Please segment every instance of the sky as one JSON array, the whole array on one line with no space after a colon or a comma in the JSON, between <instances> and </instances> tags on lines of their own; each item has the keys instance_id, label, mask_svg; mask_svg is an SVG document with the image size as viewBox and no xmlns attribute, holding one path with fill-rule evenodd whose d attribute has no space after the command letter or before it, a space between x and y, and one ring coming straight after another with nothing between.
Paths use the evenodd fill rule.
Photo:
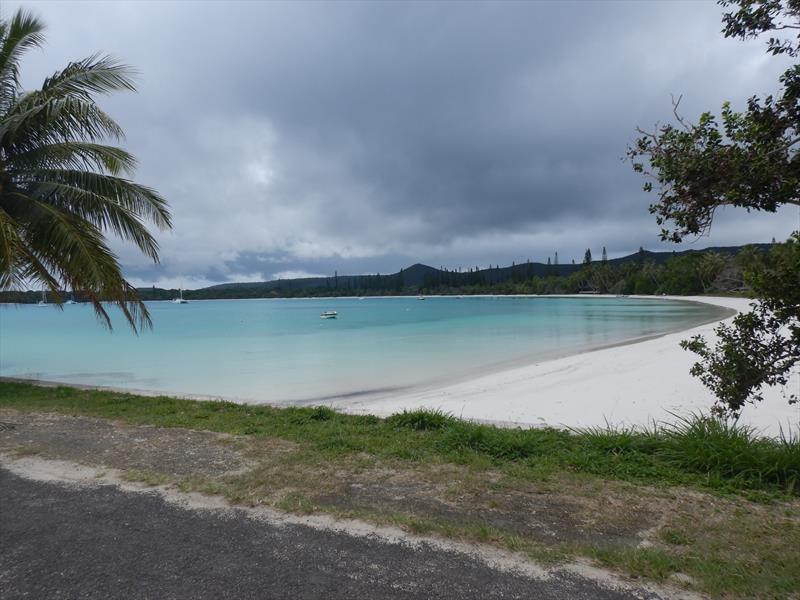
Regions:
<instances>
[{"instance_id":1,"label":"sky","mask_svg":"<svg viewBox=\"0 0 800 600\"><path fill-rule=\"evenodd\" d=\"M111 54L136 68L138 93L102 97L99 104L121 124L127 135L123 145L140 159L135 180L157 189L171 203L174 230L157 233L162 261L156 266L124 242L112 242L129 279L137 285L194 288L217 283L334 274L390 273L417 262L449 268L545 261L557 251L561 262L580 262L587 247L615 258L639 249L668 250L783 240L800 225L797 207L769 215L730 209L719 212L710 234L677 246L659 241L657 224L646 208L657 197L642 191L643 181L623 158L638 126L648 129L672 119L671 96L682 96L681 112L690 119L729 100L739 108L750 95L775 93L786 60L766 55L764 41L732 41L721 36L721 8L712 2L353 2L3 2L0 13L6 19L19 5L38 14L47 24L47 46L23 57L23 85L30 89L67 63L98 52Z\"/></svg>"}]
</instances>

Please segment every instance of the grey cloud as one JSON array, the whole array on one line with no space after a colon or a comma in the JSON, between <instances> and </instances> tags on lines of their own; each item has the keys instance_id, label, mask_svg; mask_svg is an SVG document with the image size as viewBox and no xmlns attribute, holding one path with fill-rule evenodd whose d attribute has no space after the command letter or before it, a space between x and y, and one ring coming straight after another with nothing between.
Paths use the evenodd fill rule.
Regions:
<instances>
[{"instance_id":1,"label":"grey cloud","mask_svg":"<svg viewBox=\"0 0 800 600\"><path fill-rule=\"evenodd\" d=\"M161 236L163 265L150 266L127 247L117 246L130 276L142 281L221 281L244 276L269 278L280 272L389 272L416 260L448 267L544 259L558 249L560 257L580 257L587 245L623 254L639 247L661 248L640 179L620 159L638 126L670 118L670 93L685 93L683 104L687 116L775 88L781 62L764 56L762 43L724 40L720 34L720 8L712 3L551 2L511 3L230 3L82 3L34 3L49 25L50 48L30 59L30 85L68 60L99 50L111 51L137 66L143 75L139 95L109 98L106 105L129 132L129 147L141 158L140 180L159 188L170 200L175 213L175 231ZM702 245L731 244L785 237L799 222L794 212L770 218L728 213Z\"/></svg>"}]
</instances>

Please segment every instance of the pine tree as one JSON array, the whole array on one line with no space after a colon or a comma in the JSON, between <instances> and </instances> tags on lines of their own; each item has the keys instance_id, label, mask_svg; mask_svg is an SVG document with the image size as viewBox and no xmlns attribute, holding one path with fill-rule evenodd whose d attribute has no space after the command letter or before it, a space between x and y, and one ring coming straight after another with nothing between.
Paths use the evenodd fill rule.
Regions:
<instances>
[{"instance_id":1,"label":"pine tree","mask_svg":"<svg viewBox=\"0 0 800 600\"><path fill-rule=\"evenodd\" d=\"M589 265L592 261L592 256L591 251L588 247L585 252L584 259L584 264Z\"/></svg>"},{"instance_id":2,"label":"pine tree","mask_svg":"<svg viewBox=\"0 0 800 600\"><path fill-rule=\"evenodd\" d=\"M607 263L607 253L606 248L607 247L603 246L602 251L602 262L603 264Z\"/></svg>"}]
</instances>

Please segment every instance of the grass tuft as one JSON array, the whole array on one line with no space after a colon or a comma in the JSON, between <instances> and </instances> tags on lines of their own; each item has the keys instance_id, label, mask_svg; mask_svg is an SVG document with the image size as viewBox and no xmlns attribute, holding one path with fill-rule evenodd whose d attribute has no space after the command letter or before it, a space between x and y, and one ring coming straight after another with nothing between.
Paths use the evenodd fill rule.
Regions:
<instances>
[{"instance_id":1,"label":"grass tuft","mask_svg":"<svg viewBox=\"0 0 800 600\"><path fill-rule=\"evenodd\" d=\"M800 475L800 436L783 432L779 439L759 437L756 430L748 426L702 414L694 414L687 416L675 416L676 422L662 427L663 442L659 450L661 457L679 469L701 473L710 479L749 489L760 489L772 486L782 488L789 494L795 493Z\"/></svg>"},{"instance_id":2,"label":"grass tuft","mask_svg":"<svg viewBox=\"0 0 800 600\"><path fill-rule=\"evenodd\" d=\"M324 406L318 406L313 408L309 414L309 419L313 421L329 421L336 416L336 412L332 408Z\"/></svg>"},{"instance_id":3,"label":"grass tuft","mask_svg":"<svg viewBox=\"0 0 800 600\"><path fill-rule=\"evenodd\" d=\"M418 409L420 410L409 411L405 410L401 413L398 413L387 418L385 422L389 425L399 429L403 428L418 431L434 431L441 430L454 425L458 421L450 414L438 410Z\"/></svg>"}]
</instances>

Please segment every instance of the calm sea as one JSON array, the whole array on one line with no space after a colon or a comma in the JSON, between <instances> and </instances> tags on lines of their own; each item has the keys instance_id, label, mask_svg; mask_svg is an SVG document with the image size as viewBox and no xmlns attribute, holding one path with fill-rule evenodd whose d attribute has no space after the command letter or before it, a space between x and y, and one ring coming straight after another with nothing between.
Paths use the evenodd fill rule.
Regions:
<instances>
[{"instance_id":1,"label":"calm sea","mask_svg":"<svg viewBox=\"0 0 800 600\"><path fill-rule=\"evenodd\" d=\"M651 299L599 298L430 297L424 300L401 298L192 301L184 305L159 302L148 303L155 327L136 337L117 315L113 333L99 325L89 305L66 305L63 311L50 306L0 305L0 375L186 394L198 394L271 402L320 401L330 397L444 383L519 364L574 353L686 327L718 317L721 309L697 303ZM337 310L339 318L323 320L319 315L324 310Z\"/></svg>"}]
</instances>

